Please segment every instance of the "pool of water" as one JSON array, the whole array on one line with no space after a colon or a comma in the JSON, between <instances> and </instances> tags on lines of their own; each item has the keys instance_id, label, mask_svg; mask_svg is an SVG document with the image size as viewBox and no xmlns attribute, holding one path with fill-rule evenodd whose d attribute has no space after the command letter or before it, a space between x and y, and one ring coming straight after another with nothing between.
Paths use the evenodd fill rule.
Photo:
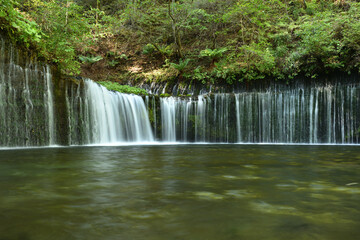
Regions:
<instances>
[{"instance_id":1,"label":"pool of water","mask_svg":"<svg viewBox=\"0 0 360 240\"><path fill-rule=\"evenodd\" d=\"M119 146L52 148L0 150L0 240L79 239L130 239L168 240L173 239L217 240L221 239L327 239L355 239L360 233L360 146L307 146L261 145L149 145L145 146Z\"/></svg>"}]
</instances>

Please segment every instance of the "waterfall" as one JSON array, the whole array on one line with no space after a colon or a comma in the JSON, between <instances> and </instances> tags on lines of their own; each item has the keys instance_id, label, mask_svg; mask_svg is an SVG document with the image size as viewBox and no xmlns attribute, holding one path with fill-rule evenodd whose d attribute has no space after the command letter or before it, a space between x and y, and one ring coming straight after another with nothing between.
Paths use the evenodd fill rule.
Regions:
<instances>
[{"instance_id":1,"label":"waterfall","mask_svg":"<svg viewBox=\"0 0 360 240\"><path fill-rule=\"evenodd\" d=\"M163 141L171 142L175 142L176 141L176 137L175 118L176 108L178 108L179 104L175 104L176 99L172 97L168 97L170 98L162 98L160 99L161 109L162 137Z\"/></svg>"},{"instance_id":2,"label":"waterfall","mask_svg":"<svg viewBox=\"0 0 360 240\"><path fill-rule=\"evenodd\" d=\"M0 146L34 146L53 145L56 141L53 92L52 85L52 77L49 66L40 64L12 46L8 41L0 37Z\"/></svg>"},{"instance_id":3,"label":"waterfall","mask_svg":"<svg viewBox=\"0 0 360 240\"><path fill-rule=\"evenodd\" d=\"M232 113L229 105L233 102L233 94L215 94L214 96L200 95L197 99L193 98L169 97L160 99L162 128L162 140L164 141L201 142L232 142L231 137L236 134L231 134L231 129L235 129L230 120Z\"/></svg>"},{"instance_id":4,"label":"waterfall","mask_svg":"<svg viewBox=\"0 0 360 240\"><path fill-rule=\"evenodd\" d=\"M291 86L278 84L274 84L266 88L239 90L235 93L207 93L203 90L201 95L188 97L161 97L153 95L144 97L110 91L89 79L54 80L49 65L39 63L27 53L13 47L9 41L0 37L0 147L27 146L45 146L57 144L72 145L117 143L130 142L154 142L156 138L159 142L268 143L342 144L360 144L360 82L356 79L340 79L326 82L314 81L295 83ZM177 85L173 89L174 94L178 92ZM55 92L53 82L57 87Z\"/></svg>"},{"instance_id":5,"label":"waterfall","mask_svg":"<svg viewBox=\"0 0 360 240\"><path fill-rule=\"evenodd\" d=\"M336 85L314 86L307 88L302 88L245 93L239 93L235 95L236 103L238 142L290 143L359 143L360 117L358 110L360 106L360 89L359 84L349 84L345 85L335 84Z\"/></svg>"},{"instance_id":6,"label":"waterfall","mask_svg":"<svg viewBox=\"0 0 360 240\"><path fill-rule=\"evenodd\" d=\"M153 134L151 128L148 114L143 99L139 96L110 91L96 83L90 80L85 80L83 86L78 86L75 88L70 88L70 90L66 95L68 112L69 134L69 143L74 145L83 144L115 143L128 142L148 142L154 141Z\"/></svg>"},{"instance_id":7,"label":"waterfall","mask_svg":"<svg viewBox=\"0 0 360 240\"><path fill-rule=\"evenodd\" d=\"M162 141L209 142L222 142L227 143L231 142L248 143L301 143L314 144L318 143L341 144L359 143L360 137L360 83L340 84L332 84L290 87L282 86L274 87L259 91L250 91L233 94L218 93L198 96L197 100L193 98L168 97L160 99L161 105Z\"/></svg>"}]
</instances>

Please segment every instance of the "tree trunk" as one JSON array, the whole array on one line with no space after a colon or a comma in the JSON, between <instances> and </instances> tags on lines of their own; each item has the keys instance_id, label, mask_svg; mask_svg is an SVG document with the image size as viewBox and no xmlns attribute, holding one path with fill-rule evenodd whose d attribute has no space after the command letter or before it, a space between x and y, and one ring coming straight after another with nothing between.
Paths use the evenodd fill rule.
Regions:
<instances>
[{"instance_id":1,"label":"tree trunk","mask_svg":"<svg viewBox=\"0 0 360 240\"><path fill-rule=\"evenodd\" d=\"M168 7L168 13L172 21L172 25L174 41L177 49L177 53L179 58L183 58L182 51L181 39L180 38L179 31L176 25L177 22L172 13L171 5L174 4L175 4L175 0L169 0Z\"/></svg>"}]
</instances>

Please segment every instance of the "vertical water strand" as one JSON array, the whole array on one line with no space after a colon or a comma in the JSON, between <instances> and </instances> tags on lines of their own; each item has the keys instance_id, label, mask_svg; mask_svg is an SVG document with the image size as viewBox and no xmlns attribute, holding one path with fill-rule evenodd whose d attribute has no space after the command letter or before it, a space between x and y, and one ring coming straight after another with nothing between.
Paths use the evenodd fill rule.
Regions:
<instances>
[{"instance_id":1,"label":"vertical water strand","mask_svg":"<svg viewBox=\"0 0 360 240\"><path fill-rule=\"evenodd\" d=\"M346 138L345 136L346 143L349 143L351 136L351 118L350 116L352 112L351 105L351 90L350 86L347 86L346 89L346 95L348 99L347 98L346 107Z\"/></svg>"},{"instance_id":2,"label":"vertical water strand","mask_svg":"<svg viewBox=\"0 0 360 240\"><path fill-rule=\"evenodd\" d=\"M206 95L205 96L205 107L204 116L205 122L203 131L204 135L204 142L210 142L211 140L210 136L211 136L210 132L211 127L210 120L210 114L208 114L212 109L212 100L210 96Z\"/></svg>"},{"instance_id":3,"label":"vertical water strand","mask_svg":"<svg viewBox=\"0 0 360 240\"><path fill-rule=\"evenodd\" d=\"M93 135L92 143L105 143L107 139L106 140L105 135L107 132L107 126L106 115L104 105L104 100L102 97L102 89L98 89L92 84L88 81L85 81L86 100L89 102L89 105L91 109L91 124Z\"/></svg>"},{"instance_id":4,"label":"vertical water strand","mask_svg":"<svg viewBox=\"0 0 360 240\"><path fill-rule=\"evenodd\" d=\"M106 88L102 88L106 116L107 126L106 141L111 142L122 142L126 141L126 137L124 137L124 133L120 123L121 119L120 104L126 102L122 94L115 92L108 91ZM135 136L127 136L130 141L138 141L139 137L138 136L138 131L135 131ZM130 119L131 123L135 125L138 124L138 119L136 116L135 119ZM134 111L132 114L128 114L126 117L130 116L131 117L135 115ZM136 106L132 105L130 109L134 110Z\"/></svg>"},{"instance_id":5,"label":"vertical water strand","mask_svg":"<svg viewBox=\"0 0 360 240\"><path fill-rule=\"evenodd\" d=\"M235 108L236 112L236 120L237 136L237 142L241 142L241 132L240 115L240 107L239 98L239 94L235 94L235 104L236 110Z\"/></svg>"},{"instance_id":6,"label":"vertical water strand","mask_svg":"<svg viewBox=\"0 0 360 240\"><path fill-rule=\"evenodd\" d=\"M311 88L310 93L309 110L308 110L310 114L309 113L310 124L309 141L309 143L313 143L314 142L313 139L313 88L312 90Z\"/></svg>"},{"instance_id":7,"label":"vertical water strand","mask_svg":"<svg viewBox=\"0 0 360 240\"><path fill-rule=\"evenodd\" d=\"M23 97L25 101L25 125L26 123L25 132L25 138L26 140L25 145L28 146L30 145L31 133L31 123L33 119L32 112L33 114L33 106L29 85L29 78L31 78L31 67L30 63L27 63L25 69L24 73L25 75L25 83L23 89Z\"/></svg>"},{"instance_id":8,"label":"vertical water strand","mask_svg":"<svg viewBox=\"0 0 360 240\"><path fill-rule=\"evenodd\" d=\"M351 115L353 114L352 103L352 91L353 87L350 85L346 87L346 88L348 99L347 103L348 105L346 113L347 129L347 134L346 141L347 143L351 143L352 133L353 129L352 122L353 124Z\"/></svg>"},{"instance_id":9,"label":"vertical water strand","mask_svg":"<svg viewBox=\"0 0 360 240\"><path fill-rule=\"evenodd\" d=\"M345 115L344 110L345 112L344 106L345 102L344 91L340 91L341 101L341 108L340 115L341 131L341 143L345 143Z\"/></svg>"},{"instance_id":10,"label":"vertical water strand","mask_svg":"<svg viewBox=\"0 0 360 240\"><path fill-rule=\"evenodd\" d=\"M356 87L358 88L354 88L354 98L353 96L355 103L353 109L356 109L353 111L356 111L356 114L354 114L354 120L353 118L354 124L354 129L355 139L355 143L360 143L360 111L357 110L360 109L360 87Z\"/></svg>"},{"instance_id":11,"label":"vertical water strand","mask_svg":"<svg viewBox=\"0 0 360 240\"><path fill-rule=\"evenodd\" d=\"M68 140L70 145L88 144L92 142L92 133L93 129L90 129L90 120L89 115L90 115L88 107L88 103L87 98L83 99L80 83L79 85L73 84L69 84L71 85L67 85L66 92L65 91L68 116L68 127L69 131L68 136Z\"/></svg>"},{"instance_id":12,"label":"vertical water strand","mask_svg":"<svg viewBox=\"0 0 360 240\"><path fill-rule=\"evenodd\" d=\"M258 132L259 137L258 141L261 142L266 142L266 140L268 136L268 128L265 123L266 122L268 122L268 111L265 100L267 96L266 97L266 92L265 92L260 95L258 100L259 102L259 128L262 130Z\"/></svg>"},{"instance_id":13,"label":"vertical water strand","mask_svg":"<svg viewBox=\"0 0 360 240\"><path fill-rule=\"evenodd\" d=\"M22 67L18 65L18 52L14 49L12 45L10 45L10 57L8 75L8 101L9 111L7 112L8 118L8 134L9 138L8 141L9 145L14 146L21 146L25 145L24 142L23 130L24 130L24 120L22 117L23 112L24 114L23 102L16 100L21 99L17 92L22 90L21 88L23 77L23 71ZM20 80L17 83L14 81L18 79Z\"/></svg>"},{"instance_id":14,"label":"vertical water strand","mask_svg":"<svg viewBox=\"0 0 360 240\"><path fill-rule=\"evenodd\" d=\"M176 111L175 115L177 119L180 119L176 122L179 123L174 125L176 125L177 133L178 137L177 138L178 141L186 141L187 122L187 102L191 100L182 99L178 98L177 100L176 107Z\"/></svg>"},{"instance_id":15,"label":"vertical water strand","mask_svg":"<svg viewBox=\"0 0 360 240\"><path fill-rule=\"evenodd\" d=\"M72 129L73 123L72 125L73 117L73 107L72 100L75 98L70 98L68 91L68 85L66 86L65 95L66 106L67 114L67 119L69 132L68 133L67 139L69 144L71 145L73 141L72 133L73 131L73 127Z\"/></svg>"},{"instance_id":16,"label":"vertical water strand","mask_svg":"<svg viewBox=\"0 0 360 240\"><path fill-rule=\"evenodd\" d=\"M252 142L254 141L253 137L253 133L254 129L253 130L254 123L253 106L253 97L256 95L253 93L249 93L251 94L247 95L248 99L245 100L245 104L247 104L247 110L249 115L248 118L248 130L247 142L251 143Z\"/></svg>"},{"instance_id":17,"label":"vertical water strand","mask_svg":"<svg viewBox=\"0 0 360 240\"><path fill-rule=\"evenodd\" d=\"M81 135L84 136L82 142L83 140L87 144L93 143L94 135L91 123L92 112L90 107L91 107L90 103L87 99L85 93L86 95L86 90L81 91L81 85L79 85L78 88L77 95L79 99L79 102L81 110L80 113L82 113L82 117L81 120L84 125L84 133Z\"/></svg>"},{"instance_id":18,"label":"vertical water strand","mask_svg":"<svg viewBox=\"0 0 360 240\"><path fill-rule=\"evenodd\" d=\"M195 126L196 116L195 118L196 110L196 101L193 100L195 99L191 97L190 103L187 104L188 116L188 122L187 139L189 141L195 141Z\"/></svg>"},{"instance_id":19,"label":"vertical water strand","mask_svg":"<svg viewBox=\"0 0 360 240\"><path fill-rule=\"evenodd\" d=\"M327 120L326 118L327 123L327 141L328 143L332 143L334 141L332 138L332 102L332 89L328 86L325 87L326 98Z\"/></svg>"},{"instance_id":20,"label":"vertical water strand","mask_svg":"<svg viewBox=\"0 0 360 240\"><path fill-rule=\"evenodd\" d=\"M145 101L146 109L149 115L149 97L147 94L145 97Z\"/></svg>"},{"instance_id":21,"label":"vertical water strand","mask_svg":"<svg viewBox=\"0 0 360 240\"><path fill-rule=\"evenodd\" d=\"M215 130L213 130L215 137L219 131L220 132L219 130L218 117L220 117L220 114L218 112L219 108L218 110L218 99L220 94L215 94L214 98L213 115L213 126L214 124L213 129Z\"/></svg>"},{"instance_id":22,"label":"vertical water strand","mask_svg":"<svg viewBox=\"0 0 360 240\"><path fill-rule=\"evenodd\" d=\"M50 68L47 64L45 68L44 66L44 85L46 89L46 95L45 100L47 108L46 117L48 125L48 139L49 137L48 144L50 145L54 145L55 143L55 133L54 112L54 108L53 93L52 80L52 76L50 70Z\"/></svg>"},{"instance_id":23,"label":"vertical water strand","mask_svg":"<svg viewBox=\"0 0 360 240\"><path fill-rule=\"evenodd\" d=\"M359 138L360 140L360 112L357 110L360 109L360 86L359 88L355 88L354 86L353 93L353 110L354 110L356 114L354 114L353 119L353 127L354 141L352 142L359 143L360 143Z\"/></svg>"},{"instance_id":24,"label":"vertical water strand","mask_svg":"<svg viewBox=\"0 0 360 240\"><path fill-rule=\"evenodd\" d=\"M313 139L314 143L318 143L318 126L319 124L318 120L319 102L319 93L320 89L318 88L316 88L314 89L315 93L315 101L314 118L314 134Z\"/></svg>"},{"instance_id":25,"label":"vertical water strand","mask_svg":"<svg viewBox=\"0 0 360 240\"><path fill-rule=\"evenodd\" d=\"M290 130L291 128L290 135L290 142L293 143L295 142L295 137L296 119L296 100L298 97L299 90L293 90L291 96L291 105L290 109L291 113L290 115L291 121L291 125Z\"/></svg>"},{"instance_id":26,"label":"vertical water strand","mask_svg":"<svg viewBox=\"0 0 360 240\"><path fill-rule=\"evenodd\" d=\"M288 91L283 91L283 96L284 94L283 101L283 113L282 117L283 121L283 125L282 129L283 133L283 142L289 142L290 121L290 92Z\"/></svg>"},{"instance_id":27,"label":"vertical water strand","mask_svg":"<svg viewBox=\"0 0 360 240\"><path fill-rule=\"evenodd\" d=\"M6 86L5 79L5 43L2 37L0 35L0 44L1 42L0 49L0 132L3 134L0 134L0 145L4 144L5 143L6 133L6 120L5 116L6 106L6 94L5 90Z\"/></svg>"},{"instance_id":28,"label":"vertical water strand","mask_svg":"<svg viewBox=\"0 0 360 240\"><path fill-rule=\"evenodd\" d=\"M224 93L222 93L220 97L221 101L220 102L220 114L219 118L220 122L220 126L218 134L218 141L222 142L226 142L227 136L226 124L227 118L227 113L226 98L226 94Z\"/></svg>"},{"instance_id":29,"label":"vertical water strand","mask_svg":"<svg viewBox=\"0 0 360 240\"><path fill-rule=\"evenodd\" d=\"M334 92L333 109L333 129L332 131L333 135L334 143L337 143L337 140L336 135L337 137L336 129L337 123L336 119L337 107L337 103L336 101L337 91L335 87Z\"/></svg>"},{"instance_id":30,"label":"vertical water strand","mask_svg":"<svg viewBox=\"0 0 360 240\"><path fill-rule=\"evenodd\" d=\"M244 128L245 124L244 126L243 121L244 108L243 99L243 93L238 93L237 95L238 103L238 107L237 107L239 115L238 116L237 122L238 126L238 141L239 143L244 142L243 137Z\"/></svg>"},{"instance_id":31,"label":"vertical water strand","mask_svg":"<svg viewBox=\"0 0 360 240\"><path fill-rule=\"evenodd\" d=\"M305 98L305 90L303 87L302 92L302 94L300 103L299 103L301 106L301 111L299 112L301 120L301 131L299 132L300 136L300 138L299 142L302 143L308 142L307 134L309 134L309 130L307 124L307 117L308 111L306 111L307 109L306 105L307 106Z\"/></svg>"},{"instance_id":32,"label":"vertical water strand","mask_svg":"<svg viewBox=\"0 0 360 240\"><path fill-rule=\"evenodd\" d=\"M242 114L240 114L240 122L241 126L245 126L241 128L244 130L242 131L241 132L241 142L248 142L247 133L249 127L248 118L247 120L248 113L246 107L246 101L245 101L247 94L245 93L244 92L241 96L240 109Z\"/></svg>"},{"instance_id":33,"label":"vertical water strand","mask_svg":"<svg viewBox=\"0 0 360 240\"><path fill-rule=\"evenodd\" d=\"M271 95L269 91L266 91L265 93L265 97L264 102L266 110L265 110L264 114L266 114L266 118L267 119L263 120L264 128L268 130L267 131L266 137L263 142L272 142L273 136L272 136L274 120L272 116L273 110L274 112L273 105Z\"/></svg>"},{"instance_id":34,"label":"vertical water strand","mask_svg":"<svg viewBox=\"0 0 360 240\"><path fill-rule=\"evenodd\" d=\"M196 109L195 126L195 141L198 142L205 142L206 120L206 101L204 97L204 96L199 95L198 98Z\"/></svg>"},{"instance_id":35,"label":"vertical water strand","mask_svg":"<svg viewBox=\"0 0 360 240\"><path fill-rule=\"evenodd\" d=\"M282 92L278 92L277 105L277 115L278 127L277 131L278 133L277 142L284 142L284 137L283 133L284 129L283 116L283 111L284 106L283 101L283 94Z\"/></svg>"},{"instance_id":36,"label":"vertical water strand","mask_svg":"<svg viewBox=\"0 0 360 240\"><path fill-rule=\"evenodd\" d=\"M176 136L175 115L175 99L174 97L170 97L168 98L161 98L160 101L161 112L162 126L162 140L164 141L175 142L176 140Z\"/></svg>"},{"instance_id":37,"label":"vertical water strand","mask_svg":"<svg viewBox=\"0 0 360 240\"><path fill-rule=\"evenodd\" d=\"M227 93L225 97L226 102L225 107L225 116L226 116L224 121L226 130L226 143L229 143L229 136L230 138L229 131L230 127L229 126L230 122L230 118L229 113L230 115L230 103L232 95L228 94Z\"/></svg>"},{"instance_id":38,"label":"vertical water strand","mask_svg":"<svg viewBox=\"0 0 360 240\"><path fill-rule=\"evenodd\" d=\"M176 137L175 141L182 141L183 139L183 132L184 120L185 114L183 114L184 112L184 101L180 98L176 98L175 103L175 125Z\"/></svg>"},{"instance_id":39,"label":"vertical water strand","mask_svg":"<svg viewBox=\"0 0 360 240\"><path fill-rule=\"evenodd\" d=\"M133 136L131 137L134 141L138 142L143 141L153 141L153 137L150 124L149 119L143 100L140 96L136 96L127 94L123 94L117 93L119 97L119 99L123 98L125 100L130 103L131 108L126 110L126 112L132 112L131 116L133 116L134 122L133 120L134 124L132 130Z\"/></svg>"},{"instance_id":40,"label":"vertical water strand","mask_svg":"<svg viewBox=\"0 0 360 240\"><path fill-rule=\"evenodd\" d=\"M153 130L154 134L154 137L156 140L157 136L157 123L156 108L155 96L152 96L152 102L153 116L153 120L154 132Z\"/></svg>"},{"instance_id":41,"label":"vertical water strand","mask_svg":"<svg viewBox=\"0 0 360 240\"><path fill-rule=\"evenodd\" d=\"M7 139L5 145L12 145L10 135L12 134L17 137L16 124L18 121L17 117L16 112L13 107L17 105L16 104L13 100L16 95L15 91L12 87L12 81L11 83L14 65L13 62L13 48L11 44L8 50L9 52L9 59L7 73L6 80L7 78L6 86L7 94L6 92L7 100L6 98L7 107L5 115L6 116L7 116L5 127L6 125L5 134L7 135ZM15 129L12 125L12 123L15 124ZM16 145L18 144L13 144Z\"/></svg>"},{"instance_id":42,"label":"vertical water strand","mask_svg":"<svg viewBox=\"0 0 360 240\"><path fill-rule=\"evenodd\" d=\"M189 98L189 101L184 101L185 105L184 115L183 132L183 141L186 142L188 141L188 135L187 137L188 130L188 126L189 116L191 108L192 102L192 98Z\"/></svg>"}]
</instances>

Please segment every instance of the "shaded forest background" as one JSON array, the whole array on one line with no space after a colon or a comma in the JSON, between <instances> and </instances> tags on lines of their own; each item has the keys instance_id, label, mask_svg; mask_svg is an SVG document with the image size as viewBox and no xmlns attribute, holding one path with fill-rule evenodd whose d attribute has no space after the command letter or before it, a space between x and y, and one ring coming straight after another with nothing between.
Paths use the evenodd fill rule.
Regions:
<instances>
[{"instance_id":1,"label":"shaded forest background","mask_svg":"<svg viewBox=\"0 0 360 240\"><path fill-rule=\"evenodd\" d=\"M0 0L0 28L14 40L25 47L37 51L40 59L56 65L64 74L85 76L100 81L113 81L125 83L130 79L134 82L156 82L177 80L184 83L199 82L206 84L223 83L232 84L238 81L252 81L266 78L290 80L299 75L314 78L320 75L339 71L348 73L360 71L360 0L186 0L18 0Z\"/></svg>"}]
</instances>

